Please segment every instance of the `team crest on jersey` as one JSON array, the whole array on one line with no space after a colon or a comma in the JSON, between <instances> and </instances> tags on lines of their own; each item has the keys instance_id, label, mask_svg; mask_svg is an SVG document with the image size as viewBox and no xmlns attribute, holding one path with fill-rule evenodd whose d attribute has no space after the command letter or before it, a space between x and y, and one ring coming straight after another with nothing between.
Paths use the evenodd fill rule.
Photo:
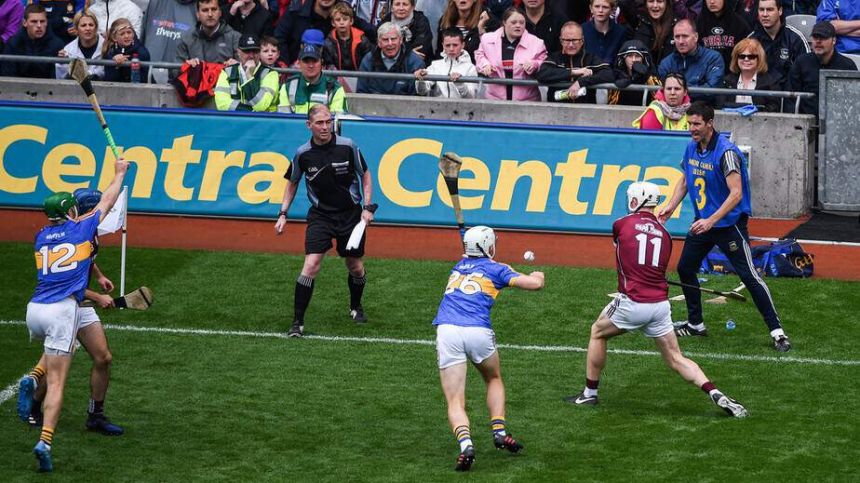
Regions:
<instances>
[{"instance_id":1,"label":"team crest on jersey","mask_svg":"<svg viewBox=\"0 0 860 483\"><path fill-rule=\"evenodd\" d=\"M779 56L781 60L787 60L790 58L790 54L789 49L785 48L781 48L783 49L780 49Z\"/></svg>"},{"instance_id":2,"label":"team crest on jersey","mask_svg":"<svg viewBox=\"0 0 860 483\"><path fill-rule=\"evenodd\" d=\"M662 232L656 227L655 227L653 223L646 223L638 224L638 223L633 226L638 231L654 235L662 236Z\"/></svg>"},{"instance_id":3,"label":"team crest on jersey","mask_svg":"<svg viewBox=\"0 0 860 483\"><path fill-rule=\"evenodd\" d=\"M717 26L712 28L712 33L715 35L721 35L726 31L721 27Z\"/></svg>"},{"instance_id":4,"label":"team crest on jersey","mask_svg":"<svg viewBox=\"0 0 860 483\"><path fill-rule=\"evenodd\" d=\"M738 246L736 242L734 241L730 241L728 245L729 249L729 251L734 252L738 250Z\"/></svg>"}]
</instances>

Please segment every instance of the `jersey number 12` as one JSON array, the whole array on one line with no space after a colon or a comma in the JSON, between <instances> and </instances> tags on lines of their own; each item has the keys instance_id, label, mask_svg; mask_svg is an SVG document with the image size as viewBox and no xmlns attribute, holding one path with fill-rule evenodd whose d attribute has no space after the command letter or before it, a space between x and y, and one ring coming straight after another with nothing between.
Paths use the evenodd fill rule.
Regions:
<instances>
[{"instance_id":1,"label":"jersey number 12","mask_svg":"<svg viewBox=\"0 0 860 483\"><path fill-rule=\"evenodd\" d=\"M59 273L74 270L77 266L77 261L65 264L68 260L74 256L76 252L76 247L70 243L62 243L51 248L50 253L60 256L49 257L49 248L47 245L40 247L39 252L42 258L42 263L41 270L43 275L47 275L50 273Z\"/></svg>"},{"instance_id":2,"label":"jersey number 12","mask_svg":"<svg viewBox=\"0 0 860 483\"><path fill-rule=\"evenodd\" d=\"M654 246L651 258L651 266L658 268L662 242L662 237L655 237L649 238L645 233L640 233L635 236L635 238L638 242L638 265L646 265L646 253L649 244Z\"/></svg>"}]
</instances>

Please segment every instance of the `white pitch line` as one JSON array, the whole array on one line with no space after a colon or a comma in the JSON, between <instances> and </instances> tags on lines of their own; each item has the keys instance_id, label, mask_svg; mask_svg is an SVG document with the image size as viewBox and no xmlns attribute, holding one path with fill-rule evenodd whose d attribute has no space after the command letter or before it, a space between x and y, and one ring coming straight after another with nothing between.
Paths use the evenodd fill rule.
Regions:
<instances>
[{"instance_id":1,"label":"white pitch line","mask_svg":"<svg viewBox=\"0 0 860 483\"><path fill-rule=\"evenodd\" d=\"M105 328L118 331L158 333L178 335L226 336L287 339L287 334L280 332L267 332L157 327L106 324ZM790 363L835 366L860 366L860 360L839 360L816 358L806 358L787 356L782 357L734 354L685 352L685 354L694 358L736 361ZM370 337L306 335L305 339L335 342L375 343L389 344L433 346L436 341L425 339L405 339ZM559 346L498 344L501 349L543 352L562 352L587 353L587 348L572 346ZM608 349L608 353L638 356L661 356L658 351L619 349ZM0 325L24 325L24 321L8 321L0 320Z\"/></svg>"},{"instance_id":2,"label":"white pitch line","mask_svg":"<svg viewBox=\"0 0 860 483\"><path fill-rule=\"evenodd\" d=\"M7 401L12 398L17 394L20 378L14 382L1 391L0 392L0 406Z\"/></svg>"}]
</instances>

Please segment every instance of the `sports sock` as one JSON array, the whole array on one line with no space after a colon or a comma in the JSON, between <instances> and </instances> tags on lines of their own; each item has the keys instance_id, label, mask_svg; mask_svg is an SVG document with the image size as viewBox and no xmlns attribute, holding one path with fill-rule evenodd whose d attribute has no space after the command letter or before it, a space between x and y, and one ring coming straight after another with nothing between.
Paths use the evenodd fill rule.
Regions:
<instances>
[{"instance_id":1,"label":"sports sock","mask_svg":"<svg viewBox=\"0 0 860 483\"><path fill-rule=\"evenodd\" d=\"M470 446L473 446L469 426L463 425L458 427L454 430L455 436L460 446L461 452Z\"/></svg>"},{"instance_id":2,"label":"sports sock","mask_svg":"<svg viewBox=\"0 0 860 483\"><path fill-rule=\"evenodd\" d=\"M304 315L313 294L314 283L314 279L301 274L296 281L294 306L295 320L304 321Z\"/></svg>"},{"instance_id":3,"label":"sports sock","mask_svg":"<svg viewBox=\"0 0 860 483\"><path fill-rule=\"evenodd\" d=\"M586 378L586 386L583 393L586 397L593 397L598 395L599 380L593 380Z\"/></svg>"},{"instance_id":4,"label":"sports sock","mask_svg":"<svg viewBox=\"0 0 860 483\"><path fill-rule=\"evenodd\" d=\"M46 368L38 364L30 371L29 376L36 381L36 386L41 385L43 379L46 373Z\"/></svg>"},{"instance_id":5,"label":"sports sock","mask_svg":"<svg viewBox=\"0 0 860 483\"><path fill-rule=\"evenodd\" d=\"M43 427L41 431L40 440L44 442L50 450L54 433L54 429L52 428Z\"/></svg>"},{"instance_id":6,"label":"sports sock","mask_svg":"<svg viewBox=\"0 0 860 483\"><path fill-rule=\"evenodd\" d=\"M705 328L705 326L703 322L698 324L695 324L688 322L688 325L692 328L698 331L704 330Z\"/></svg>"},{"instance_id":7,"label":"sports sock","mask_svg":"<svg viewBox=\"0 0 860 483\"><path fill-rule=\"evenodd\" d=\"M781 336L785 336L785 332L782 328L778 328L771 331L770 332L770 336L771 334L772 338L776 339Z\"/></svg>"},{"instance_id":8,"label":"sports sock","mask_svg":"<svg viewBox=\"0 0 860 483\"><path fill-rule=\"evenodd\" d=\"M99 415L104 413L104 401L98 401L90 399L89 403L88 412L89 415Z\"/></svg>"},{"instance_id":9,"label":"sports sock","mask_svg":"<svg viewBox=\"0 0 860 483\"><path fill-rule=\"evenodd\" d=\"M716 393L721 393L711 381L707 381L701 385L701 389L710 396L712 396Z\"/></svg>"},{"instance_id":10,"label":"sports sock","mask_svg":"<svg viewBox=\"0 0 860 483\"><path fill-rule=\"evenodd\" d=\"M498 434L502 436L506 436L506 422L504 418L500 417L493 417L491 420L491 428L494 435Z\"/></svg>"},{"instance_id":11,"label":"sports sock","mask_svg":"<svg viewBox=\"0 0 860 483\"><path fill-rule=\"evenodd\" d=\"M355 277L348 273L348 285L350 293L350 309L356 309L361 306L361 300L366 282L366 272L360 277Z\"/></svg>"}]
</instances>

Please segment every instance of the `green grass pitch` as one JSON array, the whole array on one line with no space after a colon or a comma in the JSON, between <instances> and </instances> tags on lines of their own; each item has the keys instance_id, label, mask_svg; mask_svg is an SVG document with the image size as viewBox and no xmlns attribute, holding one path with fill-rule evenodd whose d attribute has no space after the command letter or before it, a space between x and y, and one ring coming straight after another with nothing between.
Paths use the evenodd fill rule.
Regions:
<instances>
[{"instance_id":1,"label":"green grass pitch","mask_svg":"<svg viewBox=\"0 0 860 483\"><path fill-rule=\"evenodd\" d=\"M616 288L614 271L545 267L548 287L542 292L503 291L494 310L494 324L500 349L507 392L509 429L525 446L524 454L513 456L493 449L481 379L470 369L467 395L477 458L470 475L452 471L458 448L449 429L432 345L356 339L433 340L431 323L453 262L438 262L367 259L368 281L364 304L371 323L361 327L349 321L346 272L337 257L326 258L306 319L306 332L327 338L282 339L291 319L294 282L301 265L301 257L268 254L129 249L127 287L146 285L155 291L156 302L148 312L102 311L103 321L123 327L107 329L114 358L113 377L106 405L107 415L126 428L126 435L112 439L83 429L88 395L89 356L79 352L73 365L54 448L55 481L461 481L856 481L860 449L858 424L860 365L857 347L860 284L825 280L767 280L795 350L782 357L770 348L767 331L751 302L704 306L712 337L681 340L682 347L721 389L747 406L752 417L739 421L727 417L699 391L665 368L651 341L635 333L612 340L608 347L630 351L609 354L597 408L571 407L560 399L582 389L585 353L590 325ZM37 360L42 347L29 341L22 323L35 279L31 246L4 242L0 247L0 390L14 384ZM16 419L14 397L0 404L0 481L36 481L35 462L31 450L39 434ZM98 260L106 274L118 282L119 250L103 247ZM246 332L230 334L131 331L124 327ZM739 283L735 277L711 277L706 286L729 290ZM672 304L676 320L685 318L684 304ZM732 332L723 327L730 317L738 323ZM524 272L533 268L515 263Z\"/></svg>"}]
</instances>

